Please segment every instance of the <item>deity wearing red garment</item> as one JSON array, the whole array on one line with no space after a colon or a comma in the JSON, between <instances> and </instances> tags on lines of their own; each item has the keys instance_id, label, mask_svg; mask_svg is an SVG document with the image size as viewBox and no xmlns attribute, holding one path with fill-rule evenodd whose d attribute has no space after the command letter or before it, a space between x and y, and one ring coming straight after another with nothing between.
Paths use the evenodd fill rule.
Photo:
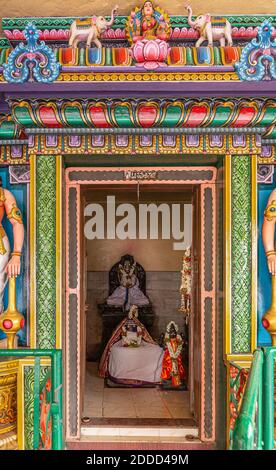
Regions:
<instances>
[{"instance_id":1,"label":"deity wearing red garment","mask_svg":"<svg viewBox=\"0 0 276 470\"><path fill-rule=\"evenodd\" d=\"M163 385L167 387L170 386L173 388L185 388L185 383L187 376L183 364L182 355L183 345L183 341L182 337L178 332L178 326L173 321L168 324L164 340L165 346L165 351L163 359L162 370L161 377Z\"/></svg>"}]
</instances>

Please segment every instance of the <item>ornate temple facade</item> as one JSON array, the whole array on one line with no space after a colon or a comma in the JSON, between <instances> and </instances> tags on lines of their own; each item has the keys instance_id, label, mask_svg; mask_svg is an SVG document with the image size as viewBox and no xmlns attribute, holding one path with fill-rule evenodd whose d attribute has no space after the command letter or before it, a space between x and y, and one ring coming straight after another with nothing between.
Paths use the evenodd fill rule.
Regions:
<instances>
[{"instance_id":1,"label":"ornate temple facade","mask_svg":"<svg viewBox=\"0 0 276 470\"><path fill-rule=\"evenodd\" d=\"M83 18L58 16L2 18L2 34L0 40L0 173L3 188L14 196L24 228L24 241L18 255L15 227L8 224L14 215L6 209L3 226L13 248L12 259L21 256L21 271L12 271L3 295L4 308L0 320L0 448L38 449L85 448L105 449L145 447L160 449L223 449L235 447L235 427L243 409L243 396L252 384L252 366L262 347L270 347L271 319L261 321L271 302L271 283L261 236L263 216L271 191L275 188L276 130L276 15L268 14L195 15L191 7L176 16L167 11L160 0L159 6L153 2L140 2L124 16L115 8L110 12ZM117 191L123 204L146 193L149 201L183 201L192 207L192 242L188 252L178 252L179 260L168 254L170 264L158 269L163 247L137 260L147 274L147 292L152 310L142 311L146 325L155 342L171 319L187 330L187 378L188 398L189 416L172 415L172 424L162 416L137 418L142 429L166 427L167 444L159 437L143 441L143 431L136 442L128 443L127 436L113 443L111 429L123 427L121 420L110 425L85 411L86 395L85 375L87 355L96 363L104 349L102 330L108 335L109 315L118 315L106 307L111 268L124 254L132 255L133 244L105 245L106 255L101 245L85 244L84 235L86 202L97 202L112 190ZM264 444L270 449L274 434L274 416L263 410L271 426ZM259 418L254 415L255 445L263 449ZM95 297L89 329L87 325L89 288ZM175 293L171 304L158 303L165 289ZM126 413L126 426L133 429L135 417ZM103 441L95 437L99 428L107 430ZM92 330L91 351L87 353L88 336ZM95 294L95 283L99 283L99 292ZM93 383L89 402L93 403ZM267 400L273 400L271 388ZM151 324L151 311L156 317Z\"/></svg>"}]
</instances>

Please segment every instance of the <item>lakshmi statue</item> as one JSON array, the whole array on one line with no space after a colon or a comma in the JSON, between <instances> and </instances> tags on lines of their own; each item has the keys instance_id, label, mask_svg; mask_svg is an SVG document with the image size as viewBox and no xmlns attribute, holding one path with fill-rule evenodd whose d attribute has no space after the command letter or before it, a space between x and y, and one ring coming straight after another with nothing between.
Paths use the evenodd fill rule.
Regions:
<instances>
[{"instance_id":1,"label":"lakshmi statue","mask_svg":"<svg viewBox=\"0 0 276 470\"><path fill-rule=\"evenodd\" d=\"M2 188L2 181L0 181L0 312L3 312L3 296L7 278L16 277L20 274L21 268L21 257L24 238L24 230L21 212L17 206L15 198L11 192ZM3 227L2 223L5 213L13 228L13 251L10 256L10 245L8 237Z\"/></svg>"},{"instance_id":2,"label":"lakshmi statue","mask_svg":"<svg viewBox=\"0 0 276 470\"><path fill-rule=\"evenodd\" d=\"M136 274L136 263L132 256L124 256L121 261L118 268L118 276L120 284L115 290L107 299L106 303L110 306L114 306L123 307L127 312L131 305L142 306L150 304L149 300L142 291L139 286L139 282L138 278Z\"/></svg>"},{"instance_id":3,"label":"lakshmi statue","mask_svg":"<svg viewBox=\"0 0 276 470\"><path fill-rule=\"evenodd\" d=\"M136 10L132 12L130 17L128 21L128 35L131 42L136 42L139 40L147 39L150 40L158 39L166 41L170 38L170 28L169 17L162 10L157 7L154 7L152 1L144 1L143 8L136 8Z\"/></svg>"},{"instance_id":4,"label":"lakshmi statue","mask_svg":"<svg viewBox=\"0 0 276 470\"><path fill-rule=\"evenodd\" d=\"M171 321L167 326L164 341L165 351L163 359L161 377L163 386L167 388L169 387L181 389L185 388L186 373L183 365L182 356L183 344L183 340L182 336L178 332L178 327L174 321Z\"/></svg>"}]
</instances>

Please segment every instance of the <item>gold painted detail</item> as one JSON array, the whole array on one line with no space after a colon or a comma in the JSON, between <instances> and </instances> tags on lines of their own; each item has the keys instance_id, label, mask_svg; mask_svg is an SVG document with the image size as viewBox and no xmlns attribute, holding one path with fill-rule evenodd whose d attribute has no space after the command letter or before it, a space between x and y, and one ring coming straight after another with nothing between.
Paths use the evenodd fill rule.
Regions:
<instances>
[{"instance_id":1,"label":"gold painted detail","mask_svg":"<svg viewBox=\"0 0 276 470\"><path fill-rule=\"evenodd\" d=\"M1 186L0 189L0 206L3 206L6 199L5 196L4 190Z\"/></svg>"},{"instance_id":2,"label":"gold painted detail","mask_svg":"<svg viewBox=\"0 0 276 470\"><path fill-rule=\"evenodd\" d=\"M79 146L71 146L69 136L64 136L57 135L56 146L47 145L47 136L43 135L35 135L33 146L30 151L35 153L49 155L83 155L84 159L88 155L158 155L181 155L185 154L192 155L224 155L228 154L241 155L259 155L261 152L261 147L257 144L255 135L247 135L243 146L235 146L234 135L222 135L220 143L215 145L212 141L212 136L207 135L199 135L197 144L191 145L186 134L174 136L173 143L166 143L165 136L159 135L151 135L146 146L143 140L143 136L135 135L129 135L125 136L125 141L123 145L119 143L118 135L85 135L79 136Z\"/></svg>"},{"instance_id":3,"label":"gold painted detail","mask_svg":"<svg viewBox=\"0 0 276 470\"><path fill-rule=\"evenodd\" d=\"M9 360L7 361L0 361L0 374L9 373L11 373L11 371L17 371L19 364L19 360L13 360L9 361Z\"/></svg>"},{"instance_id":4,"label":"gold painted detail","mask_svg":"<svg viewBox=\"0 0 276 470\"><path fill-rule=\"evenodd\" d=\"M173 73L169 72L157 73L118 73L114 72L110 73L105 72L101 73L97 72L98 73L61 73L57 81L66 82L101 82L99 81L108 82L171 82L194 81L214 81L218 82L219 81L225 82L226 81L239 81L238 75L234 72L222 73L204 72L179 72Z\"/></svg>"},{"instance_id":5,"label":"gold painted detail","mask_svg":"<svg viewBox=\"0 0 276 470\"><path fill-rule=\"evenodd\" d=\"M0 146L0 163L4 163L16 165L25 164L29 162L28 159L28 145L25 144L21 146L21 151L19 156L14 154L12 150L12 145L5 144Z\"/></svg>"},{"instance_id":6,"label":"gold painted detail","mask_svg":"<svg viewBox=\"0 0 276 470\"><path fill-rule=\"evenodd\" d=\"M22 214L19 208L14 204L11 210L7 216L7 217L9 220L13 219L17 222L21 224L23 223L22 216Z\"/></svg>"},{"instance_id":7,"label":"gold painted detail","mask_svg":"<svg viewBox=\"0 0 276 470\"><path fill-rule=\"evenodd\" d=\"M10 385L14 384L16 381L16 373L12 373L14 374L11 374L0 376L0 387L8 387Z\"/></svg>"},{"instance_id":8,"label":"gold painted detail","mask_svg":"<svg viewBox=\"0 0 276 470\"><path fill-rule=\"evenodd\" d=\"M8 307L0 316L0 328L7 336L7 349L14 349L15 336L18 331L24 327L24 318L22 314L17 310L16 305L16 278L12 276L9 280L8 303Z\"/></svg>"},{"instance_id":9,"label":"gold painted detail","mask_svg":"<svg viewBox=\"0 0 276 470\"><path fill-rule=\"evenodd\" d=\"M9 374L5 374L0 376L0 434L5 434L15 429L16 428L17 406L17 373L11 373Z\"/></svg>"},{"instance_id":10,"label":"gold painted detail","mask_svg":"<svg viewBox=\"0 0 276 470\"><path fill-rule=\"evenodd\" d=\"M275 219L276 217L276 200L274 200L265 210L264 215L267 220L268 221L272 221L274 217Z\"/></svg>"},{"instance_id":11,"label":"gold painted detail","mask_svg":"<svg viewBox=\"0 0 276 470\"><path fill-rule=\"evenodd\" d=\"M272 294L271 305L269 309L263 317L262 322L263 320L263 325L267 330L270 334L272 339L272 346L275 347L276 345L276 276L272 276Z\"/></svg>"},{"instance_id":12,"label":"gold painted detail","mask_svg":"<svg viewBox=\"0 0 276 470\"><path fill-rule=\"evenodd\" d=\"M0 226L0 255L4 255L6 252L6 248L5 248L3 239L6 235L6 233L1 223Z\"/></svg>"}]
</instances>

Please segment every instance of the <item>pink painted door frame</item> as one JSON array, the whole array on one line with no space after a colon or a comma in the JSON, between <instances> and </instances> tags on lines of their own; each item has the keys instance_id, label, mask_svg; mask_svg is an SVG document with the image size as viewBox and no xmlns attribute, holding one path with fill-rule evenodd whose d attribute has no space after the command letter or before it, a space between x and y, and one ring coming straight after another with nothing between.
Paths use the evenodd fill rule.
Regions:
<instances>
[{"instance_id":1,"label":"pink painted door frame","mask_svg":"<svg viewBox=\"0 0 276 470\"><path fill-rule=\"evenodd\" d=\"M82 186L117 185L128 186L137 185L137 181L125 179L126 171L130 170L145 171L157 171L157 179L143 182L152 185L174 185L184 186L199 185L202 210L200 228L201 245L200 268L200 366L201 373L200 386L200 401L199 420L200 440L207 442L214 442L216 426L216 282L216 182L217 170L213 167L114 167L107 168L75 167L66 169L65 178L66 182L65 209L66 234L65 293L65 392L66 396L65 403L66 441L72 441L80 439L81 416L81 379L80 375L81 365L81 332L82 282L81 243L83 235L80 230L81 224L81 190Z\"/></svg>"}]
</instances>

